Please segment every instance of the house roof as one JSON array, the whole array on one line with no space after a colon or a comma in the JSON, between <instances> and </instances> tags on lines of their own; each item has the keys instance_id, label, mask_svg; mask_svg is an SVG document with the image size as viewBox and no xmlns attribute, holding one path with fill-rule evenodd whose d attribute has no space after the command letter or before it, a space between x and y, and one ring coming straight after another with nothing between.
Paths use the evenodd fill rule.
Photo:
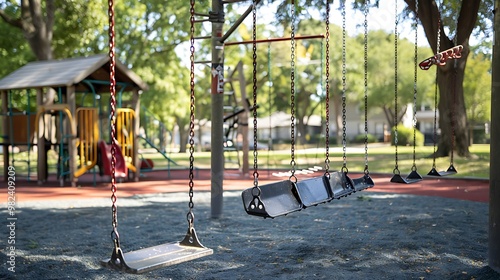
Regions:
<instances>
[{"instance_id":1,"label":"house roof","mask_svg":"<svg viewBox=\"0 0 500 280\"><path fill-rule=\"evenodd\" d=\"M52 60L31 62L11 73L0 80L0 91L5 90L52 87L55 88L76 85L76 90L87 91L90 85L82 81L87 80L108 82L108 83L98 83L93 85L97 93L105 92L109 92L109 61L109 56L105 54L101 54L87 57L72 58L60 60ZM129 89L147 90L147 86L139 77L119 61L116 61L115 75L115 79L117 83L117 91L124 85L121 83L126 83L126 88Z\"/></svg>"}]
</instances>

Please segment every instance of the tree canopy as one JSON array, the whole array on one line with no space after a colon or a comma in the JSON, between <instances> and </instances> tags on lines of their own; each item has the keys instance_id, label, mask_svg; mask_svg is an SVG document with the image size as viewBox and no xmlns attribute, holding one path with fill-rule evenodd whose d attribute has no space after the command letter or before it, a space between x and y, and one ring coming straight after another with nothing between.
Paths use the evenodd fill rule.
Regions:
<instances>
[{"instance_id":1,"label":"tree canopy","mask_svg":"<svg viewBox=\"0 0 500 280\"><path fill-rule=\"evenodd\" d=\"M150 90L142 96L142 103L171 128L177 124L182 130L188 122L189 82L189 70L186 64L189 48L189 6L186 2L150 0L143 1L128 0L116 3L117 56L130 67L150 86ZM37 1L9 1L0 2L0 37L13 39L0 41L0 78L34 59L65 58L107 52L107 6L104 0L74 1L53 0ZM418 16L432 48L437 44L435 38L438 15L441 16L442 38L449 38L442 45L442 49L457 41L465 40L464 58L460 60L458 71L465 70L466 60L472 70L464 78L463 87L465 102L456 110L466 112L471 121L487 121L488 107L480 96L487 95L487 86L477 83L482 75L489 75L488 51L491 45L487 44L491 28L491 1L420 1ZM394 54L393 35L390 31L370 30L368 43L370 108L380 108L391 113L391 101L394 97ZM324 73L322 69L321 40L297 41L297 69L300 74L297 78L298 119L314 114L322 115ZM271 111L286 111L289 107L290 43L279 43L272 46L270 68L268 68L267 45L258 45L258 71L259 91L265 93L268 77L272 77L272 96L263 94L264 105ZM351 101L361 100L363 68L363 36L359 33L346 36L347 83L348 97ZM324 1L314 0L297 0L297 34L324 34ZM408 104L412 97L413 42L401 38L400 43L398 88L401 105ZM276 2L276 20L272 26L259 25L258 38L289 36L289 3L285 1L262 1L258 11ZM330 64L332 68L330 93L335 100L341 91L341 78L340 74L342 52L340 45L342 28L332 24L330 28L331 36ZM196 68L197 118L210 118L209 110L202 110L210 104L210 68L200 63ZM225 48L225 62L227 67L235 66L240 59L246 65L251 65L251 45ZM423 103L433 104L424 97L431 94L435 75L430 72L419 72L419 92ZM210 39L196 44L196 60L210 59ZM230 41L251 39L248 26L242 24L231 37ZM226 6L226 23L230 26L239 15L238 10L231 4ZM400 17L410 20L415 16L414 1L406 0L407 5ZM477 48L468 48L468 33L485 38ZM196 24L195 35L211 35L210 24ZM211 1L196 1L196 12L208 13ZM419 47L419 60L432 55L436 51L426 47ZM453 63L449 63L442 73L443 80L440 84L443 90L445 81L452 81L446 74ZM246 69L247 92L251 92L251 69ZM353 8L362 9L365 1L352 1ZM441 99L445 103L450 92L441 91ZM449 119L444 116L440 127L449 126ZM457 124L466 126L467 119L459 119ZM370 1L371 8L378 6L378 1ZM340 2L334 1L332 8L337 10ZM472 18L468 13L478 10ZM459 85L463 76L458 72ZM467 61L469 50L474 52ZM446 111L442 104L440 110Z\"/></svg>"}]
</instances>

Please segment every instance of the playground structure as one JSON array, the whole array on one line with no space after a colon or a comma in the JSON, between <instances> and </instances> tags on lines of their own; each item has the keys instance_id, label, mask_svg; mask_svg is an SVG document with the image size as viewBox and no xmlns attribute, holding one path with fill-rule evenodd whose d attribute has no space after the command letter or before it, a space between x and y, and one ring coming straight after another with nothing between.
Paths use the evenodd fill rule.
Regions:
<instances>
[{"instance_id":1,"label":"playground structure","mask_svg":"<svg viewBox=\"0 0 500 280\"><path fill-rule=\"evenodd\" d=\"M40 184L48 179L48 150L53 149L58 153L57 176L63 186L65 179L74 187L79 177L87 172L99 167L101 175L110 175L111 171L109 149L109 108L105 99L108 95L109 58L105 55L95 55L90 57L29 63L0 80L0 91L2 103L2 139L4 170L4 179L7 178L7 168L23 162L27 164L27 179L32 181L30 155L35 146L37 150L36 179ZM129 170L135 180L139 179L140 163L138 156L138 139L140 104L140 95L147 87L140 78L122 64L117 61L116 85L119 91L117 97L118 103L117 116L118 144L122 151L117 162L117 177L126 178ZM15 149L28 151L28 159L17 160L15 153L9 153ZM22 104L23 99L26 108L16 108L16 104ZM122 106L126 103L122 100L127 100L128 109ZM124 92L131 92L131 96L124 96Z\"/></svg>"}]
</instances>

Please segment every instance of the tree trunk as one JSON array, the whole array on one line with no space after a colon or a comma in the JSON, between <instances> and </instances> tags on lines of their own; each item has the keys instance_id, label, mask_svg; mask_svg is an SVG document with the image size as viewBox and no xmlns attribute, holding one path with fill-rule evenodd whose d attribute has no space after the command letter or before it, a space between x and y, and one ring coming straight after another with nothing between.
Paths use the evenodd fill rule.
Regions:
<instances>
[{"instance_id":1,"label":"tree trunk","mask_svg":"<svg viewBox=\"0 0 500 280\"><path fill-rule=\"evenodd\" d=\"M185 153L187 150L187 146L189 146L189 126L187 123L187 121L182 118L176 117L176 122L179 127L179 134L180 142L179 153Z\"/></svg>"},{"instance_id":2,"label":"tree trunk","mask_svg":"<svg viewBox=\"0 0 500 280\"><path fill-rule=\"evenodd\" d=\"M449 38L446 34L441 14L435 1L419 1L418 16L424 29L428 42L434 53L448 49L458 45L463 45L462 58L455 60L449 60L445 66L431 66L438 67L439 102L438 107L440 117L439 122L439 126L441 130L436 156L448 156L453 147L459 156L469 157L470 153L468 148L469 144L468 140L467 119L465 108L463 85L464 74L466 66L466 62L469 52L469 38L476 24L479 8L480 0L463 0L461 6L456 24L456 30L452 26L448 26L448 30L456 31L454 38ZM415 12L415 0L405 0L409 9ZM440 47L438 51L437 47L439 42ZM438 43L438 31L440 40Z\"/></svg>"},{"instance_id":3,"label":"tree trunk","mask_svg":"<svg viewBox=\"0 0 500 280\"><path fill-rule=\"evenodd\" d=\"M468 53L464 50L468 50L468 46L464 46L461 59L448 62L446 66L438 68L438 81L440 96L438 105L439 115L439 126L441 133L438 143L438 148L435 156L442 157L449 156L453 149L459 156L467 157L470 156L469 149L469 132L467 128L467 122L463 88L464 71Z\"/></svg>"},{"instance_id":4,"label":"tree trunk","mask_svg":"<svg viewBox=\"0 0 500 280\"><path fill-rule=\"evenodd\" d=\"M337 145L342 145L343 130L342 117L342 105L341 107L342 101L342 96L334 93L332 96L333 97L331 101L334 105L332 107L330 103L330 108L334 107L334 120L336 127L336 141Z\"/></svg>"},{"instance_id":5,"label":"tree trunk","mask_svg":"<svg viewBox=\"0 0 500 280\"><path fill-rule=\"evenodd\" d=\"M23 26L23 32L33 52L38 60L52 60L52 49L51 44L52 40L54 16L55 9L53 0L47 0L46 3L47 4L46 9L47 17L44 19L40 0L30 0L28 1L22 1L22 10L23 16L28 16L31 20L31 24L26 20ZM24 19L28 18L23 17Z\"/></svg>"},{"instance_id":6,"label":"tree trunk","mask_svg":"<svg viewBox=\"0 0 500 280\"><path fill-rule=\"evenodd\" d=\"M21 29L32 51L38 60L49 60L53 58L53 54L51 44L52 43L55 9L54 0L46 0L45 12L42 10L41 0L21 0L21 14L20 18L12 18L0 10L0 16L5 22L14 27Z\"/></svg>"}]
</instances>

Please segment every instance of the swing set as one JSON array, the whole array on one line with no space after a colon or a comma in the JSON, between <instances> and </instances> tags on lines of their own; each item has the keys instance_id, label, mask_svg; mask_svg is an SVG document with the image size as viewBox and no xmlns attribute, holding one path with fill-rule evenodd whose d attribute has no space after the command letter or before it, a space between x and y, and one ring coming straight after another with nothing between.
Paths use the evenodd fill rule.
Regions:
<instances>
[{"instance_id":1,"label":"swing set","mask_svg":"<svg viewBox=\"0 0 500 280\"><path fill-rule=\"evenodd\" d=\"M457 45L457 38L455 35L455 47L440 52L441 34L441 24L440 15L438 15L437 42L436 55L426 59L418 64L422 70L428 70L432 65L436 65L435 91L434 92L434 112L433 135L433 163L431 169L427 175L430 176L444 176L453 175L458 172L454 166L453 159L454 161L455 137L455 125L456 119L455 112L457 104L456 99L455 81L452 91L453 97L453 101L451 105L451 113L450 124L452 132L451 139L450 164L447 170L443 171L438 171L436 167L436 158L437 150L436 152L437 138L437 119L438 97L438 79L439 71L438 66L442 66L446 65L448 60L454 59L455 66L454 69L456 69L457 59L461 58L461 53L463 49L463 45ZM452 78L456 81L456 70L454 70Z\"/></svg>"},{"instance_id":2,"label":"swing set","mask_svg":"<svg viewBox=\"0 0 500 280\"><path fill-rule=\"evenodd\" d=\"M326 2L326 17L325 21L326 29L326 69L325 78L326 84L325 88L326 104L325 108L326 128L325 153L325 172L323 176L311 178L299 181L296 175L295 144L295 24L296 17L294 1L291 3L291 28L290 45L291 53L290 96L291 118L290 123L291 135L291 167L289 179L262 186L258 185L257 144L257 108L253 109L254 123L254 187L242 191L242 198L245 211L250 215L273 218L301 210L313 206L346 196L354 192L363 190L374 186L374 182L369 175L367 151L367 114L365 109L365 171L361 178L351 179L348 175L346 147L346 58L345 7L342 3L343 27L342 63L343 69L342 103L343 135L343 166L339 172L330 172L329 148L329 50L329 25L330 3ZM256 52L256 12L254 4L253 15L253 29L252 34L254 42L253 49L253 102L257 105ZM368 5L366 5L365 16L365 61L367 54L367 23ZM367 108L367 80L366 76L367 64L365 64L365 108Z\"/></svg>"},{"instance_id":3,"label":"swing set","mask_svg":"<svg viewBox=\"0 0 500 280\"><path fill-rule=\"evenodd\" d=\"M117 135L121 135L117 130L116 106L115 57L114 0L109 0L109 6L108 10L109 18L109 32L110 82L110 91L111 95L110 102L111 109L110 114L111 124L110 126L112 143L111 148L111 164L112 170L111 175L112 227L111 236L114 247L110 258L102 260L101 265L131 273L144 273L159 268L180 263L213 254L213 250L202 245L199 240L194 227L195 216L193 211L195 206L193 200L194 194L194 147L195 107L194 56L195 51L194 44L194 22L195 0L190 1L191 44L190 51L190 112L189 149L190 155L189 178L189 198L187 218L188 226L187 232L184 238L179 242L168 243L124 253L121 246L120 237L118 230L117 203L117 189L115 175L116 158L118 147Z\"/></svg>"},{"instance_id":4,"label":"swing set","mask_svg":"<svg viewBox=\"0 0 500 280\"><path fill-rule=\"evenodd\" d=\"M325 101L326 134L325 145L325 171L322 176L300 180L296 176L295 139L295 108L296 104L295 79L296 39L295 35L296 7L295 1L291 1L290 66L290 109L291 113L290 126L291 133L290 162L290 175L288 179L261 186L258 181L259 175L257 145L257 111L259 107L257 100L257 59L256 44L260 42L256 37L256 7L259 1L253 0L252 8L253 22L252 38L253 50L253 105L251 109L253 116L253 154L254 158L253 187L247 189L242 192L243 205L247 214L267 218L274 218L344 197L352 193L374 187L368 166L368 118L367 114L368 104L368 25L367 18L369 5L365 5L364 16L364 107L365 165L362 177L351 180L347 166L346 111L346 93L347 89L346 66L346 12L345 3L341 3L342 21L342 133L343 164L339 171L331 171L330 166L329 139L329 115L330 67L329 63L330 37L329 25L330 3L326 1L325 37L326 42ZM115 75L115 63L114 0L109 0L110 79L111 105L110 117L112 121L110 126L112 143L110 152L112 170L111 175L112 227L111 236L113 243L111 258L102 260L101 265L131 273L141 273L195 259L213 254L213 250L203 246L199 240L194 227L194 174L194 127L195 117L194 113L195 95L194 68L195 61L194 32L195 0L190 0L190 44L190 120L189 141L190 145L189 198L187 218L188 226L186 235L180 242L168 243L125 253L122 250L118 228L117 212L116 157L118 148L117 139L121 131L117 131ZM398 167L397 138L397 128L395 132L396 154L396 164L391 182L408 184L423 180L418 173L415 162L415 146L413 151L414 161L411 173L405 178L401 177ZM457 58L460 54L458 48L456 53L446 52L446 58L439 54L421 63L420 68L434 64L441 65L446 59ZM397 86L398 77L397 60L397 18L395 24L395 115L397 116L398 91ZM416 108L417 60L417 39L415 34L415 71L413 105ZM414 112L413 118L414 138L416 127L416 117Z\"/></svg>"},{"instance_id":5,"label":"swing set","mask_svg":"<svg viewBox=\"0 0 500 280\"><path fill-rule=\"evenodd\" d=\"M393 176L389 182L407 184L416 183L422 180L422 176L418 173L416 163L416 126L417 120L416 116L417 102L417 81L418 77L417 72L418 46L418 34L417 30L418 22L418 0L415 0L415 14L414 29L415 33L414 46L414 73L413 96L413 116L412 120L413 136L413 164L410 173L404 178L401 176L398 164L398 130L397 126L398 120L398 28L398 20L396 15L395 23L394 40L394 51L395 55L394 72L395 70L394 79L395 86L394 91L394 103L395 111L394 116L395 120L394 134L395 156L395 166L393 172ZM395 10L397 16L397 2L395 1Z\"/></svg>"}]
</instances>

